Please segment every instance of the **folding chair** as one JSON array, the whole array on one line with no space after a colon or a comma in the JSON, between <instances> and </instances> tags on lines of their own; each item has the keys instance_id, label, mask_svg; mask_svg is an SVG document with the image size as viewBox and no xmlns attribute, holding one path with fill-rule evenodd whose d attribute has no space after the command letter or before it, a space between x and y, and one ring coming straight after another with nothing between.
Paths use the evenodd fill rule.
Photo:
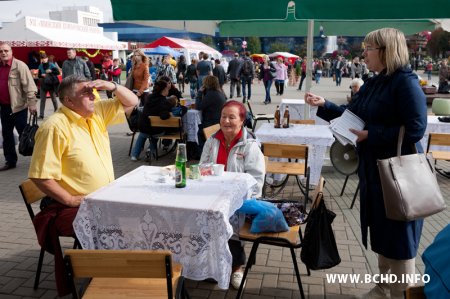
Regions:
<instances>
[{"instance_id":1,"label":"folding chair","mask_svg":"<svg viewBox=\"0 0 450 299\"><path fill-rule=\"evenodd\" d=\"M438 160L439 161L450 161L450 150L446 151L438 150L431 150L430 152L430 147L433 146L450 146L450 134L446 133L429 133L427 149L427 153L431 153L432 156L435 161L436 164ZM438 168L435 168L437 172L444 176L448 178L450 178L450 172L447 172L442 169Z\"/></svg>"},{"instance_id":2,"label":"folding chair","mask_svg":"<svg viewBox=\"0 0 450 299\"><path fill-rule=\"evenodd\" d=\"M295 119L290 119L290 123L293 124L304 124L315 125L315 120L313 119L303 119L297 120L299 119L293 120Z\"/></svg>"},{"instance_id":3,"label":"folding chair","mask_svg":"<svg viewBox=\"0 0 450 299\"><path fill-rule=\"evenodd\" d=\"M217 124L210 126L203 129L203 134L204 132L205 138L206 140L219 130L220 130L220 124Z\"/></svg>"},{"instance_id":4,"label":"folding chair","mask_svg":"<svg viewBox=\"0 0 450 299\"><path fill-rule=\"evenodd\" d=\"M252 132L254 132L256 128L257 121L267 121L270 123L271 120L274 120L274 115L272 114L257 114L255 115L252 110L251 107L250 101L247 101L248 108L253 120L253 125L252 123L253 129L252 127Z\"/></svg>"},{"instance_id":5,"label":"folding chair","mask_svg":"<svg viewBox=\"0 0 450 299\"><path fill-rule=\"evenodd\" d=\"M268 186L272 189L272 197L275 197L285 187L290 175L294 175L301 192L304 196L304 207L306 208L307 201L309 196L309 191L310 171L307 163L308 161L308 145L302 145L278 144L274 143L262 143L262 150L265 157L265 165L266 175L263 188L263 197L266 197L266 190ZM286 176L284 180L279 184L271 183L270 185L267 181L267 173L278 174L285 174ZM273 161L269 160L269 158L287 158L288 162ZM307 185L303 186L298 176L305 176ZM274 191L275 188L279 188L277 192Z\"/></svg>"},{"instance_id":6,"label":"folding chair","mask_svg":"<svg viewBox=\"0 0 450 299\"><path fill-rule=\"evenodd\" d=\"M131 250L65 250L65 262L68 278L72 286L72 292L73 298L81 298L75 286L75 280L79 278L92 278L90 282L84 290L82 298L86 299L119 298L152 298L159 299L166 298L170 299L177 298L190 298L184 286L184 278L181 274L183 269L181 264L172 263L171 252L167 251Z\"/></svg>"},{"instance_id":7,"label":"folding chair","mask_svg":"<svg viewBox=\"0 0 450 299\"><path fill-rule=\"evenodd\" d=\"M278 233L261 233L255 234L250 232L251 224L246 222L239 232L239 239L242 241L246 241L253 242L252 249L245 268L242 281L236 297L237 299L241 298L248 272L256 260L256 253L259 245L263 244L289 248L290 250L295 273L300 292L301 298L304 299L305 297L296 258L295 249L302 247L302 235L300 225L294 226L289 228L290 231ZM315 190L315 198L313 205L321 200L323 196L323 189L325 182L323 178L321 178ZM307 274L310 275L310 271L307 266ZM282 201L275 201L278 202L293 202L284 200Z\"/></svg>"},{"instance_id":8,"label":"folding chair","mask_svg":"<svg viewBox=\"0 0 450 299\"><path fill-rule=\"evenodd\" d=\"M159 135L154 135L152 136L160 141L165 140L173 140L173 147L166 152L169 153L174 150L178 141L182 142L185 140L184 135L183 125L181 117L172 116L166 120L162 120L159 116L149 116L150 126L153 127L159 127L168 128L172 130L177 132L169 132ZM156 146L156 158L160 157L158 154L158 146Z\"/></svg>"},{"instance_id":9,"label":"folding chair","mask_svg":"<svg viewBox=\"0 0 450 299\"><path fill-rule=\"evenodd\" d=\"M35 214L32 207L32 204L38 202L46 196L29 178L19 185L19 188L26 206L28 212L30 217L31 221L33 221ZM38 262L34 284L33 288L36 290L38 288L45 250L41 248ZM81 247L78 241L75 237L73 248L81 248Z\"/></svg>"}]
</instances>

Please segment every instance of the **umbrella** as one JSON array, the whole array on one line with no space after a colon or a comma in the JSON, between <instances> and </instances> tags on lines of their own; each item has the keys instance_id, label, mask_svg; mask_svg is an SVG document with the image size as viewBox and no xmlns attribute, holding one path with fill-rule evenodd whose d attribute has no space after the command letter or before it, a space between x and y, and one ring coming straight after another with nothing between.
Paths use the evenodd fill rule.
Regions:
<instances>
[{"instance_id":1,"label":"umbrella","mask_svg":"<svg viewBox=\"0 0 450 299\"><path fill-rule=\"evenodd\" d=\"M144 53L144 54L149 55L171 55L174 57L178 57L182 54L178 52L167 46L159 46L155 48L146 48L142 49Z\"/></svg>"}]
</instances>

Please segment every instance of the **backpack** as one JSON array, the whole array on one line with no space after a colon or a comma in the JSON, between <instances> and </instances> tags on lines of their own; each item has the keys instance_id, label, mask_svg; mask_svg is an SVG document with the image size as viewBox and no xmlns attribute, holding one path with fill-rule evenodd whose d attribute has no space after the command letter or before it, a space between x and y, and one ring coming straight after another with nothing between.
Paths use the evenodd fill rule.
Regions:
<instances>
[{"instance_id":1,"label":"backpack","mask_svg":"<svg viewBox=\"0 0 450 299\"><path fill-rule=\"evenodd\" d=\"M252 74L252 70L253 66L251 60L247 59L245 60L244 61L242 71L243 75L244 75L248 76Z\"/></svg>"}]
</instances>

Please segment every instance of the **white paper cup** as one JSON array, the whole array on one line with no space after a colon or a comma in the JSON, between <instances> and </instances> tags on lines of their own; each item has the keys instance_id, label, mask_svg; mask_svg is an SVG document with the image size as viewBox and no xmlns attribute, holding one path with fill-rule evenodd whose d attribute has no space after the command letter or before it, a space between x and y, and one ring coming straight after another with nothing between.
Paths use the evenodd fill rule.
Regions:
<instances>
[{"instance_id":1,"label":"white paper cup","mask_svg":"<svg viewBox=\"0 0 450 299\"><path fill-rule=\"evenodd\" d=\"M223 175L224 169L224 165L220 164L213 164L213 172L215 176L219 176Z\"/></svg>"}]
</instances>

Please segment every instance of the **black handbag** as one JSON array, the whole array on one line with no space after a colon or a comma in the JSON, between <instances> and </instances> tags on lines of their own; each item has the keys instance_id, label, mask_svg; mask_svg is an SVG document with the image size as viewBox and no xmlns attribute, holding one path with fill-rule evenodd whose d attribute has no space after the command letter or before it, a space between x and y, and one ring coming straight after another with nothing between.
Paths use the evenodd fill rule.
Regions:
<instances>
[{"instance_id":1,"label":"black handbag","mask_svg":"<svg viewBox=\"0 0 450 299\"><path fill-rule=\"evenodd\" d=\"M35 141L35 135L39 127L37 124L37 115L37 113L30 114L29 120L22 133L19 140L19 153L24 156L31 156L33 152Z\"/></svg>"},{"instance_id":2,"label":"black handbag","mask_svg":"<svg viewBox=\"0 0 450 299\"><path fill-rule=\"evenodd\" d=\"M57 76L51 73L46 74L46 75L44 79L45 90L54 90L57 85L59 84L59 80Z\"/></svg>"},{"instance_id":3,"label":"black handbag","mask_svg":"<svg viewBox=\"0 0 450 299\"><path fill-rule=\"evenodd\" d=\"M331 225L336 215L335 213L327 209L323 200L321 200L315 207L311 209L310 213L306 221L306 226L302 244L301 259L306 266L313 270L327 269L336 266L341 262L334 235Z\"/></svg>"},{"instance_id":4,"label":"black handbag","mask_svg":"<svg viewBox=\"0 0 450 299\"><path fill-rule=\"evenodd\" d=\"M143 107L139 107L139 105L136 105L128 117L126 117L129 127L129 129L133 132L138 132L139 130L139 119L142 113Z\"/></svg>"}]
</instances>

